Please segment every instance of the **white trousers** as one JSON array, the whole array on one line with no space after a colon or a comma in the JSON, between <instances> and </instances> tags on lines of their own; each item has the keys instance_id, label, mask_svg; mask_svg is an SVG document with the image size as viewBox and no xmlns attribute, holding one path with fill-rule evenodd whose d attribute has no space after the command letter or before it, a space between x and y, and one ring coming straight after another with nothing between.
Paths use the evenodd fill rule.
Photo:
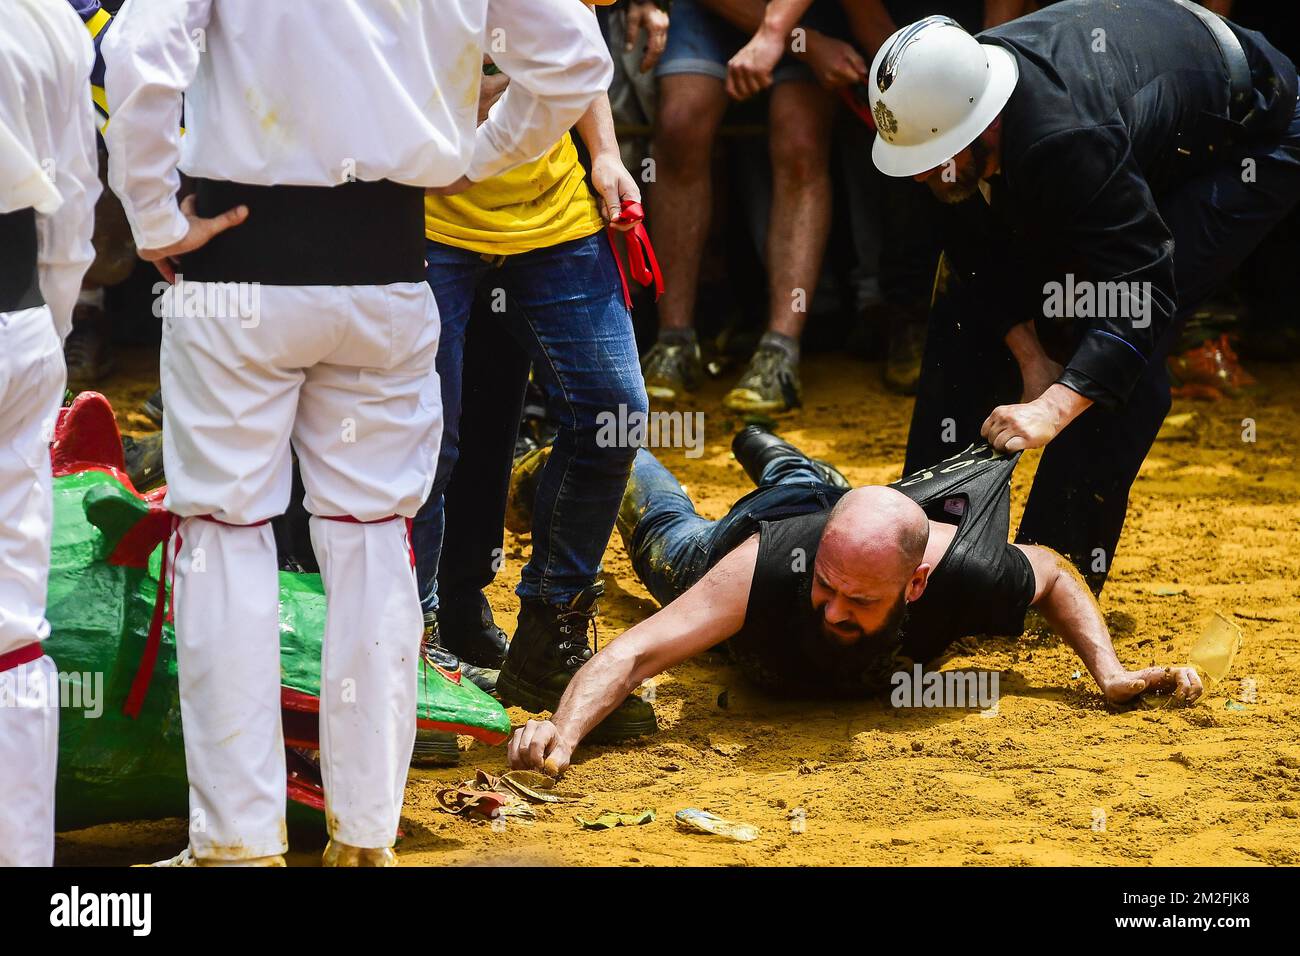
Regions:
<instances>
[{"instance_id":1,"label":"white trousers","mask_svg":"<svg viewBox=\"0 0 1300 956\"><path fill-rule=\"evenodd\" d=\"M287 508L291 481L290 444L297 454L328 604L323 650L320 733L327 822L332 838L359 847L388 847L394 843L415 731L416 668L422 620L405 519L414 516L430 489L441 431L440 387L434 367L438 336L437 306L424 282L373 287L259 287L256 314L215 307L232 302L186 282L165 294L161 377L167 418L163 444L169 509L182 518L170 544L177 559L174 601L183 725L190 787L192 852L199 858L233 860L284 853L285 767L280 711L278 581L273 534L264 522Z\"/></svg>"},{"instance_id":2,"label":"white trousers","mask_svg":"<svg viewBox=\"0 0 1300 956\"><path fill-rule=\"evenodd\" d=\"M45 615L50 554L52 502L49 444L66 377L61 344L48 308L39 308L0 314L0 656L47 638L49 630ZM56 667L47 656L0 673L0 866L53 864L54 794L58 746L58 696L50 697Z\"/></svg>"}]
</instances>

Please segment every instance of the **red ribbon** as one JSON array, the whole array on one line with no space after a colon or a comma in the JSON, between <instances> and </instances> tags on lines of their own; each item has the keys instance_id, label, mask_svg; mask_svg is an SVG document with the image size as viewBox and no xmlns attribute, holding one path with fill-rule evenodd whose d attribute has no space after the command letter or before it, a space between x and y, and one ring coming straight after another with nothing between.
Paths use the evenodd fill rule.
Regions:
<instances>
[{"instance_id":1,"label":"red ribbon","mask_svg":"<svg viewBox=\"0 0 1300 956\"><path fill-rule=\"evenodd\" d=\"M164 540L160 566L160 572L153 613L143 652L129 692L123 707L123 712L134 719L138 716L154 672L160 647L164 621L174 623L174 599L175 563L179 558L183 541L179 531L179 517L173 515L170 535ZM269 519L246 525L231 524L206 514L193 517L229 527L256 527L269 523ZM170 556L173 536L175 540L175 554ZM170 583L168 579L169 569L171 573Z\"/></svg>"},{"instance_id":2,"label":"red ribbon","mask_svg":"<svg viewBox=\"0 0 1300 956\"><path fill-rule=\"evenodd\" d=\"M656 302L664 290L664 279L644 224L645 214L642 205L634 200L623 200L618 218L614 218L607 234L615 259L618 264L626 306L631 310L632 302L626 273L614 240L615 235L622 230L615 229L615 224L635 223L634 228L626 232L629 267L633 278L640 284L647 287L654 283Z\"/></svg>"},{"instance_id":3,"label":"red ribbon","mask_svg":"<svg viewBox=\"0 0 1300 956\"><path fill-rule=\"evenodd\" d=\"M173 516L171 523L171 533L163 542L159 577L152 617L141 659L123 707L123 712L133 719L138 717L154 671L161 642L164 620L174 620L174 597L169 603L168 572L172 570L172 590L174 595L174 562L170 556L173 535L176 540L176 556L180 554L181 538L178 528L179 519Z\"/></svg>"},{"instance_id":4,"label":"red ribbon","mask_svg":"<svg viewBox=\"0 0 1300 956\"><path fill-rule=\"evenodd\" d=\"M44 653L41 642L37 641L17 648L0 656L0 673L40 659Z\"/></svg>"}]
</instances>

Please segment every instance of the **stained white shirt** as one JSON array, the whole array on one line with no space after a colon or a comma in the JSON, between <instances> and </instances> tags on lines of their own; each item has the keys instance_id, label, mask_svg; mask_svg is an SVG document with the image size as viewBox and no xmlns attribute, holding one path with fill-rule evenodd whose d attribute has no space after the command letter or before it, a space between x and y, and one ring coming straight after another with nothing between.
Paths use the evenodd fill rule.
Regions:
<instances>
[{"instance_id":1,"label":"stained white shirt","mask_svg":"<svg viewBox=\"0 0 1300 956\"><path fill-rule=\"evenodd\" d=\"M325 185L385 179L429 188L449 184L464 175L477 182L543 154L585 111L610 82L613 67L593 13L576 0L126 0L101 46L110 119L105 133L110 152L109 183L122 200L139 247L162 248L182 238L188 229L177 205L178 169L192 176L256 184ZM482 56L486 50L512 81L482 126L476 126ZM181 135L183 91L185 134Z\"/></svg>"},{"instance_id":2,"label":"stained white shirt","mask_svg":"<svg viewBox=\"0 0 1300 956\"><path fill-rule=\"evenodd\" d=\"M87 29L65 0L4 0L0 25L0 214L34 207L37 212L39 283L60 337L66 337L82 279L94 256L92 242L94 204L101 191L97 170L94 108L89 87L94 50Z\"/></svg>"}]
</instances>

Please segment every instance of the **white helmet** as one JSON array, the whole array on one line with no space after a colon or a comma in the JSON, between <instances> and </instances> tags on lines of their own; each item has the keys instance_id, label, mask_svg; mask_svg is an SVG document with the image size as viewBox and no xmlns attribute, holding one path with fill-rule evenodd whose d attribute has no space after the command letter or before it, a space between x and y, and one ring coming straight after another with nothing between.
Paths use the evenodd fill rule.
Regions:
<instances>
[{"instance_id":1,"label":"white helmet","mask_svg":"<svg viewBox=\"0 0 1300 956\"><path fill-rule=\"evenodd\" d=\"M953 20L945 16L931 16L898 30L882 45L873 62L867 86L878 133L871 154L878 170L894 177L913 176L943 164L974 141L1001 112L1017 83L1018 69L1014 56L1001 46L980 43Z\"/></svg>"}]
</instances>

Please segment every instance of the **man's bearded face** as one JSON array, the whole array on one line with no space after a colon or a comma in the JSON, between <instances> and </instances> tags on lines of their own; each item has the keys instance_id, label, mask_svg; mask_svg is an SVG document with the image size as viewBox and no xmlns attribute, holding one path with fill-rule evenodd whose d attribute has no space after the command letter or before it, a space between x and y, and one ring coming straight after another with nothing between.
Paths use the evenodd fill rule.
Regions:
<instances>
[{"instance_id":1,"label":"man's bearded face","mask_svg":"<svg viewBox=\"0 0 1300 956\"><path fill-rule=\"evenodd\" d=\"M978 139L946 163L918 175L916 179L927 184L937 199L948 204L955 204L969 199L978 191L979 181L983 177L990 149Z\"/></svg>"}]
</instances>

